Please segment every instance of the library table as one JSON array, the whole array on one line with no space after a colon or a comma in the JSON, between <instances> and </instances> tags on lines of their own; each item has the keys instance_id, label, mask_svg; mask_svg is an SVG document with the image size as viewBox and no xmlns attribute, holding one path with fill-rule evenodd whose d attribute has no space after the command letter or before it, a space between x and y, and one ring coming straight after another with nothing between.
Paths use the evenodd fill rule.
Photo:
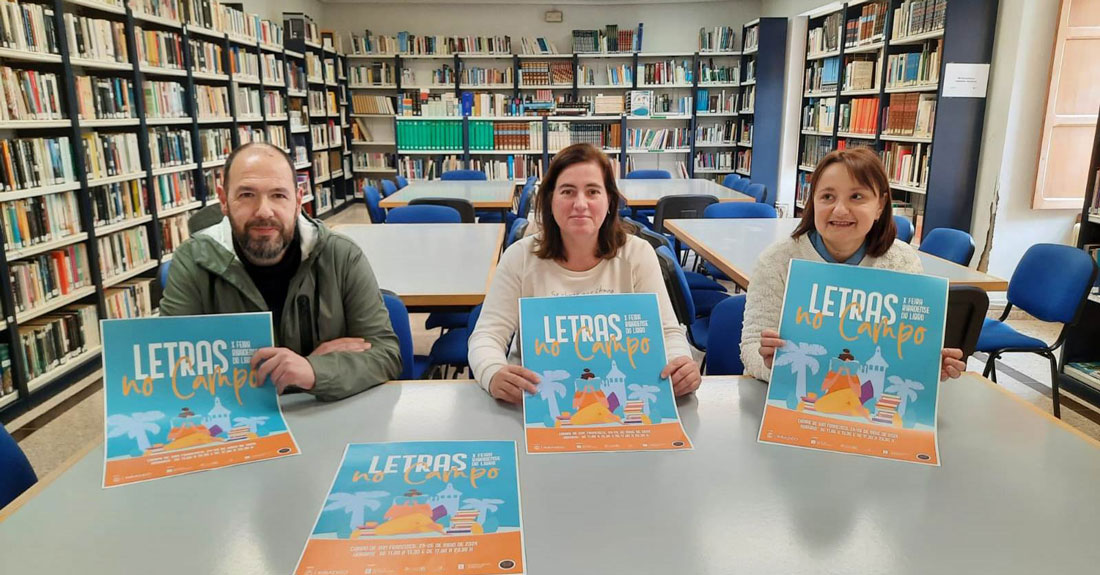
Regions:
<instances>
[{"instance_id":1,"label":"library table","mask_svg":"<svg viewBox=\"0 0 1100 575\"><path fill-rule=\"evenodd\" d=\"M683 219L669 220L664 223L666 229L727 275L740 287L747 288L759 257L764 250L777 241L790 235L801 220L797 218L777 219ZM925 274L947 278L951 285L964 285L975 286L987 291L1007 291L1008 282L1004 280L923 252L918 252Z\"/></svg>"},{"instance_id":2,"label":"library table","mask_svg":"<svg viewBox=\"0 0 1100 575\"><path fill-rule=\"evenodd\" d=\"M941 467L806 450L756 442L767 386L747 377L707 377L697 393L677 402L693 452L525 455L520 409L493 400L473 381L392 382L340 401L323 403L301 393L281 400L302 455L103 490L103 451L100 443L52 483L31 496L0 527L4 573L66 573L101 574L153 572L163 575L204 573L267 574L293 572L347 443L424 440L516 440L528 574L655 573L727 574L732 573L981 573L1014 574L1095 572L1100 556L1095 534L1096 509L1100 509L1100 445L973 373L943 384L939 404Z\"/></svg>"},{"instance_id":3,"label":"library table","mask_svg":"<svg viewBox=\"0 0 1100 575\"><path fill-rule=\"evenodd\" d=\"M336 226L334 231L349 237L362 249L375 273L380 288L393 291L411 311L435 310L458 307L467 309L483 302L498 261L505 232L504 224L353 224Z\"/></svg>"},{"instance_id":4,"label":"library table","mask_svg":"<svg viewBox=\"0 0 1100 575\"><path fill-rule=\"evenodd\" d=\"M515 192L515 183L511 180L485 181L455 181L432 180L410 182L408 186L385 198L379 204L381 208L387 209L409 205L412 200L420 198L440 198L463 199L470 201L476 209L506 211L512 209Z\"/></svg>"},{"instance_id":5,"label":"library table","mask_svg":"<svg viewBox=\"0 0 1100 575\"><path fill-rule=\"evenodd\" d=\"M681 195L711 195L716 197L719 202L755 202L754 198L745 194L723 186L711 180L703 179L620 179L616 181L621 194L626 200L626 206L633 208L655 207L661 197Z\"/></svg>"}]
</instances>

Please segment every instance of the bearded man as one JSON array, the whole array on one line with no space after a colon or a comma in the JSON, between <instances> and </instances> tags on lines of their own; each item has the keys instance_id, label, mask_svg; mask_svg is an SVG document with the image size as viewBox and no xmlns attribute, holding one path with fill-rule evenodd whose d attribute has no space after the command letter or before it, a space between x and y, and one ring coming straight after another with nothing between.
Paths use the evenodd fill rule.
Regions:
<instances>
[{"instance_id":1,"label":"bearded man","mask_svg":"<svg viewBox=\"0 0 1100 575\"><path fill-rule=\"evenodd\" d=\"M285 152L267 143L250 143L234 149L224 165L223 180L217 191L223 217L220 222L193 235L175 251L159 312L165 316L272 311L276 346L255 351L251 365L261 379L269 376L279 392L303 390L322 400L335 400L352 395L398 376L401 370L400 347L370 265L361 250L351 240L328 230L322 223L301 213L302 195L297 191L293 162Z\"/></svg>"}]
</instances>

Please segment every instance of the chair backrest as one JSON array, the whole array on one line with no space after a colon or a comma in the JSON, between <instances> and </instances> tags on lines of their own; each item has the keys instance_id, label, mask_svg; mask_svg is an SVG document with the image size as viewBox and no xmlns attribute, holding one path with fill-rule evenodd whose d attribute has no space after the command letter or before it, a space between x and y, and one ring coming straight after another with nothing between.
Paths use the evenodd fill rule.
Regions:
<instances>
[{"instance_id":1,"label":"chair backrest","mask_svg":"<svg viewBox=\"0 0 1100 575\"><path fill-rule=\"evenodd\" d=\"M744 193L752 183L748 178L742 178L733 182L732 183L732 189Z\"/></svg>"},{"instance_id":2,"label":"chair backrest","mask_svg":"<svg viewBox=\"0 0 1100 575\"><path fill-rule=\"evenodd\" d=\"M2 425L0 425L0 508L4 507L36 483L37 477L29 461L17 443Z\"/></svg>"},{"instance_id":3,"label":"chair backrest","mask_svg":"<svg viewBox=\"0 0 1100 575\"><path fill-rule=\"evenodd\" d=\"M386 216L386 222L390 224L425 223L462 223L462 215L454 208L449 206L433 205L410 205L391 209Z\"/></svg>"},{"instance_id":4,"label":"chair backrest","mask_svg":"<svg viewBox=\"0 0 1100 575\"><path fill-rule=\"evenodd\" d=\"M161 262L158 272L158 279L162 290L166 289L167 284L169 277L170 270L171 260Z\"/></svg>"},{"instance_id":5,"label":"chair backrest","mask_svg":"<svg viewBox=\"0 0 1100 575\"><path fill-rule=\"evenodd\" d=\"M740 175L735 173L731 173L726 175L722 182L723 186L734 190L734 185L737 181L741 179Z\"/></svg>"},{"instance_id":6,"label":"chair backrest","mask_svg":"<svg viewBox=\"0 0 1100 575\"><path fill-rule=\"evenodd\" d=\"M1070 246L1051 244L1035 244L1026 251L1016 268L1010 280L1007 295L1008 302L1042 321L1074 324L1078 318L1097 274L1096 262L1084 251Z\"/></svg>"},{"instance_id":7,"label":"chair backrest","mask_svg":"<svg viewBox=\"0 0 1100 575\"><path fill-rule=\"evenodd\" d=\"M401 299L386 290L382 290L384 302L388 313L392 328L399 341L399 349L402 362L402 369L399 379L408 380L413 378L414 360L414 350L408 311Z\"/></svg>"},{"instance_id":8,"label":"chair backrest","mask_svg":"<svg viewBox=\"0 0 1100 575\"><path fill-rule=\"evenodd\" d=\"M988 310L989 302L988 296L984 290L975 286L950 286L949 291L946 324L944 336L944 348L957 348L963 350L964 358L970 356L974 351Z\"/></svg>"},{"instance_id":9,"label":"chair backrest","mask_svg":"<svg viewBox=\"0 0 1100 575\"><path fill-rule=\"evenodd\" d=\"M642 224L628 217L622 219L631 226L633 235L637 236L647 241L655 249L663 246L671 250L671 243L666 236L655 232L646 227Z\"/></svg>"},{"instance_id":10,"label":"chair backrest","mask_svg":"<svg viewBox=\"0 0 1100 575\"><path fill-rule=\"evenodd\" d=\"M738 219L743 218L778 218L775 208L768 204L761 203L739 202L726 202L724 203L717 203L706 207L703 214L704 218Z\"/></svg>"},{"instance_id":11,"label":"chair backrest","mask_svg":"<svg viewBox=\"0 0 1100 575\"><path fill-rule=\"evenodd\" d=\"M746 189L744 193L754 198L759 203L766 203L767 195L767 190L765 184L756 183L752 183Z\"/></svg>"},{"instance_id":12,"label":"chair backrest","mask_svg":"<svg viewBox=\"0 0 1100 575\"><path fill-rule=\"evenodd\" d=\"M474 223L476 218L474 206L470 201L462 198L445 198L423 197L414 199L409 202L409 206L418 205L427 205L446 206L455 209L460 215L461 223Z\"/></svg>"},{"instance_id":13,"label":"chair backrest","mask_svg":"<svg viewBox=\"0 0 1100 575\"><path fill-rule=\"evenodd\" d=\"M398 190L402 189L408 185L408 181L405 177L401 175L397 175L395 178Z\"/></svg>"},{"instance_id":14,"label":"chair backrest","mask_svg":"<svg viewBox=\"0 0 1100 575\"><path fill-rule=\"evenodd\" d=\"M672 179L671 173L665 170L657 169L647 169L645 170L636 170L627 174L624 179Z\"/></svg>"},{"instance_id":15,"label":"chair backrest","mask_svg":"<svg viewBox=\"0 0 1100 575\"><path fill-rule=\"evenodd\" d=\"M717 197L710 195L680 195L678 196L666 196L659 199L656 206L653 229L658 232L664 233L663 222L669 219L676 219L699 218L703 217L704 210L709 206L718 202Z\"/></svg>"},{"instance_id":16,"label":"chair backrest","mask_svg":"<svg viewBox=\"0 0 1100 575\"><path fill-rule=\"evenodd\" d=\"M531 205L531 201L534 191L534 182L529 179L527 183L522 188L516 210L516 215L520 218L526 218L529 214Z\"/></svg>"},{"instance_id":17,"label":"chair backrest","mask_svg":"<svg viewBox=\"0 0 1100 575\"><path fill-rule=\"evenodd\" d=\"M447 181L456 181L460 180L465 181L470 181L487 180L487 177L485 173L477 170L460 169L443 172L440 179Z\"/></svg>"},{"instance_id":18,"label":"chair backrest","mask_svg":"<svg viewBox=\"0 0 1100 575\"><path fill-rule=\"evenodd\" d=\"M669 247L662 246L655 249L657 254L671 302L676 312L678 321L683 325L690 326L694 323L696 312L685 274Z\"/></svg>"},{"instance_id":19,"label":"chair backrest","mask_svg":"<svg viewBox=\"0 0 1100 575\"><path fill-rule=\"evenodd\" d=\"M896 238L902 240L903 242L910 243L915 233L915 229L911 220L904 216L898 215L893 216L895 222L896 230Z\"/></svg>"},{"instance_id":20,"label":"chair backrest","mask_svg":"<svg viewBox=\"0 0 1100 575\"><path fill-rule=\"evenodd\" d=\"M367 206L369 216L372 223L379 224L386 222L386 212L380 206L381 197L377 189L372 186L366 185L364 188L364 199Z\"/></svg>"},{"instance_id":21,"label":"chair backrest","mask_svg":"<svg viewBox=\"0 0 1100 575\"><path fill-rule=\"evenodd\" d=\"M511 227L507 235L505 243L505 249L523 237L529 222L524 218L516 218L513 222Z\"/></svg>"},{"instance_id":22,"label":"chair backrest","mask_svg":"<svg viewBox=\"0 0 1100 575\"><path fill-rule=\"evenodd\" d=\"M964 266L968 266L975 250L975 243L970 234L964 231L950 228L937 228L925 233L918 250Z\"/></svg>"},{"instance_id":23,"label":"chair backrest","mask_svg":"<svg viewBox=\"0 0 1100 575\"><path fill-rule=\"evenodd\" d=\"M467 330L468 334L472 334L476 326L476 324L480 316L482 309L482 304L479 304L472 309L471 309L468 315L467 324Z\"/></svg>"},{"instance_id":24,"label":"chair backrest","mask_svg":"<svg viewBox=\"0 0 1100 575\"><path fill-rule=\"evenodd\" d=\"M220 223L224 216L221 209L220 201L213 201L191 215L188 219L188 231L191 236L202 230Z\"/></svg>"},{"instance_id":25,"label":"chair backrest","mask_svg":"<svg viewBox=\"0 0 1100 575\"><path fill-rule=\"evenodd\" d=\"M706 366L706 375L743 375L744 366L741 360L740 349L746 298L746 294L737 294L724 299L714 307L710 316L710 329L707 343Z\"/></svg>"},{"instance_id":26,"label":"chair backrest","mask_svg":"<svg viewBox=\"0 0 1100 575\"><path fill-rule=\"evenodd\" d=\"M383 197L388 197L396 192L398 188L394 182L386 179L382 179L381 182L381 192Z\"/></svg>"}]
</instances>

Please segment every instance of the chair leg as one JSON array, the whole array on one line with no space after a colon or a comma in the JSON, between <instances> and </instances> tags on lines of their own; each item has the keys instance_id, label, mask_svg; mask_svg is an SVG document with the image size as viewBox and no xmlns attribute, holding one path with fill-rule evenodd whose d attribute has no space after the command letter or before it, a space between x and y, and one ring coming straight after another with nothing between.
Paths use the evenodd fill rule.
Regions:
<instances>
[{"instance_id":1,"label":"chair leg","mask_svg":"<svg viewBox=\"0 0 1100 575\"><path fill-rule=\"evenodd\" d=\"M700 364L700 373L702 374L706 374L706 363L708 355L709 354L704 354L704 356Z\"/></svg>"},{"instance_id":2,"label":"chair leg","mask_svg":"<svg viewBox=\"0 0 1100 575\"><path fill-rule=\"evenodd\" d=\"M1049 360L1051 372L1052 395L1053 407L1053 413L1055 417L1060 419L1060 395L1059 376L1057 366L1057 361L1052 353L1048 353L1044 356Z\"/></svg>"},{"instance_id":3,"label":"chair leg","mask_svg":"<svg viewBox=\"0 0 1100 575\"><path fill-rule=\"evenodd\" d=\"M994 352L990 352L985 367L983 371L983 377L990 378L996 384L995 362L998 356Z\"/></svg>"}]
</instances>

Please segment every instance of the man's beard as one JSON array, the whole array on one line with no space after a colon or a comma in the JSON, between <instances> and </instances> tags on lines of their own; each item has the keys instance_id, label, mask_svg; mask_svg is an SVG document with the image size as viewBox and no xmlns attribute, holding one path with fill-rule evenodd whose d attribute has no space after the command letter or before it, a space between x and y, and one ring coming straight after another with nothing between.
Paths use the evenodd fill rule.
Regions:
<instances>
[{"instance_id":1,"label":"man's beard","mask_svg":"<svg viewBox=\"0 0 1100 575\"><path fill-rule=\"evenodd\" d=\"M250 220L245 226L243 230L230 218L231 227L236 241L251 263L258 265L269 265L277 263L282 257L294 236L295 229L286 229L282 222L274 218ZM267 238L252 238L249 232L255 227L275 227L279 232L276 236Z\"/></svg>"}]
</instances>

